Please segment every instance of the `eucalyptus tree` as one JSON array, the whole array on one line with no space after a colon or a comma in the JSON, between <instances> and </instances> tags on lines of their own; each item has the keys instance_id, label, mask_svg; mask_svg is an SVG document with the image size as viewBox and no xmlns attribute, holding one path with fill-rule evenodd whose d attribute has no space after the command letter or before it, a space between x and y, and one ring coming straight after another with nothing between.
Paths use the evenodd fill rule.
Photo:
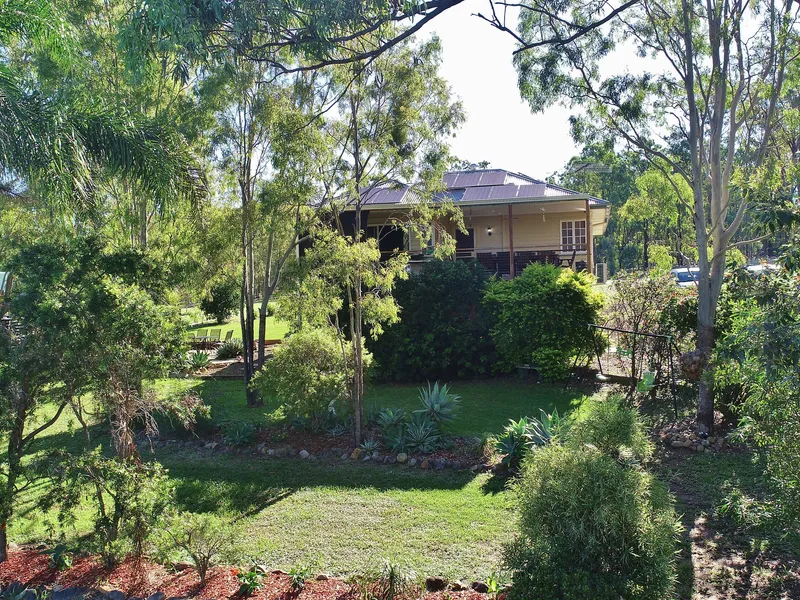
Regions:
<instances>
[{"instance_id":1,"label":"eucalyptus tree","mask_svg":"<svg viewBox=\"0 0 800 600\"><path fill-rule=\"evenodd\" d=\"M398 187L401 181L413 182L407 194L417 197L407 211L396 214L385 226L405 229L408 236L417 236L424 244L439 237L439 253L455 248L443 224L449 219L460 225L460 213L445 201L432 203L432 195L443 188L442 175L451 161L446 139L464 119L461 103L453 99L448 84L438 73L441 62L441 46L437 38L415 45L399 44L369 62L344 66L338 75L346 86L339 105L339 119L331 121L329 131L337 156L341 156L341 190L333 204L339 238L330 244L340 266L339 280L346 293L349 335L354 353L352 396L356 444L361 442L363 421L364 369L364 332L365 310L375 312L369 318L374 332L379 334L381 321L397 318L390 299L394 279L405 276L405 259L397 257L381 265L378 239L365 239L364 207L379 189ZM369 302L364 302L365 285L369 291Z\"/></svg>"},{"instance_id":2,"label":"eucalyptus tree","mask_svg":"<svg viewBox=\"0 0 800 600\"><path fill-rule=\"evenodd\" d=\"M714 325L728 248L748 242L734 238L752 207L771 195L776 162L771 151L787 71L797 58L799 5L791 0L762 0L751 2L720 0L628 0L614 3L603 0L567 0L555 4L542 0L525 0L520 6L519 29L511 30L496 10L485 17L492 25L514 36L518 43L515 59L521 92L536 112L558 102L583 108L585 116L574 119L577 127L603 131L642 153L674 188L683 182L693 191L686 207L693 220L700 272L697 329L697 356L707 362L714 345ZM712 428L714 415L713 388L701 380L696 418L700 430ZM607 60L633 44L641 60L619 74ZM678 146L679 153L664 149Z\"/></svg>"}]
</instances>

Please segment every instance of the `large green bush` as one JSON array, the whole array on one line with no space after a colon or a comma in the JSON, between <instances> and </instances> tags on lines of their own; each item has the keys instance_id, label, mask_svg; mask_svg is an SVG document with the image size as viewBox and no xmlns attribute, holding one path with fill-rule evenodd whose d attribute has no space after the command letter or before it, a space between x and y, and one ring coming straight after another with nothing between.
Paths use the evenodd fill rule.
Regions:
<instances>
[{"instance_id":1,"label":"large green bush","mask_svg":"<svg viewBox=\"0 0 800 600\"><path fill-rule=\"evenodd\" d=\"M340 413L347 410L348 405L349 383L352 377L352 345L348 342L341 342L334 330L325 328L314 329L308 328L292 335L276 348L274 358L266 363L254 378L253 385L268 395L274 395L286 408L289 414L310 419L333 411ZM372 357L367 354L364 359L367 367Z\"/></svg>"},{"instance_id":2,"label":"large green bush","mask_svg":"<svg viewBox=\"0 0 800 600\"><path fill-rule=\"evenodd\" d=\"M606 400L592 400L585 405L570 431L569 441L574 445L592 445L611 457L629 456L638 461L648 459L654 450L635 408L627 406L622 396L612 395Z\"/></svg>"},{"instance_id":3,"label":"large green bush","mask_svg":"<svg viewBox=\"0 0 800 600\"><path fill-rule=\"evenodd\" d=\"M565 445L548 445L533 452L524 462L521 476L515 485L515 499L520 518L518 537L506 547L506 562L513 575L512 599L543 598L565 600L631 600L669 597L675 581L674 561L679 525L669 492L645 470L632 461L621 461L598 446L582 443L571 432ZM621 412L621 419L606 419L614 430L608 434L589 436L598 441L624 438L629 414ZM613 442L608 447L614 454L617 443ZM609 405L612 414L616 405Z\"/></svg>"},{"instance_id":4,"label":"large green bush","mask_svg":"<svg viewBox=\"0 0 800 600\"><path fill-rule=\"evenodd\" d=\"M400 321L385 328L383 335L368 344L375 358L377 375L381 379L421 381L486 375L491 372L495 357L494 345L489 335L489 320L480 300L489 274L476 262L471 263L433 260L424 264L420 272L404 280L398 280L393 294L401 309Z\"/></svg>"},{"instance_id":5,"label":"large green bush","mask_svg":"<svg viewBox=\"0 0 800 600\"><path fill-rule=\"evenodd\" d=\"M586 325L598 322L604 296L593 290L594 278L590 275L545 264L531 264L517 277L509 281L491 280L487 286L483 302L493 318L491 335L504 366L511 367L520 364L535 364L545 379L558 379L567 375L571 358L591 356L595 351L595 335Z\"/></svg>"}]
</instances>

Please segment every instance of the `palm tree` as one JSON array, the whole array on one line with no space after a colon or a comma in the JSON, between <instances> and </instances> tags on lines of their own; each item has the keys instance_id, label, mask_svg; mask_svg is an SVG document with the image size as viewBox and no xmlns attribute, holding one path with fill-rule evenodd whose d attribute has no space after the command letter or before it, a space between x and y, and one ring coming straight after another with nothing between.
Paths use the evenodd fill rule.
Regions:
<instances>
[{"instance_id":1,"label":"palm tree","mask_svg":"<svg viewBox=\"0 0 800 600\"><path fill-rule=\"evenodd\" d=\"M92 208L95 189L94 178L99 173L123 176L158 199L195 196L203 192L203 181L193 164L192 156L184 139L170 126L130 114L119 107L111 109L91 99L68 97L57 93L46 95L31 85L23 73L9 65L0 63L0 170L23 177L33 193L51 208L73 210L79 214ZM7 0L0 12L0 49L19 46L43 49L60 61L80 60L72 45L69 25L50 0Z\"/></svg>"}]
</instances>

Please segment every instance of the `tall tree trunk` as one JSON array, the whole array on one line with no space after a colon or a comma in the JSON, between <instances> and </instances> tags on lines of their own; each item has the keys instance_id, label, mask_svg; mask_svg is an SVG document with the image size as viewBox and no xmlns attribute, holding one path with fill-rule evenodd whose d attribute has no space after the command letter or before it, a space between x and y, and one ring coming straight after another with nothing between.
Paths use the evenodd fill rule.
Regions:
<instances>
[{"instance_id":1,"label":"tall tree trunk","mask_svg":"<svg viewBox=\"0 0 800 600\"><path fill-rule=\"evenodd\" d=\"M0 504L0 562L6 561L8 557L8 545L7 528L13 514L16 481L20 473L21 459L27 402L26 398L19 398L14 415L13 427L9 435L7 450L7 470L5 487ZM21 389L20 394L26 394Z\"/></svg>"},{"instance_id":2,"label":"tall tree trunk","mask_svg":"<svg viewBox=\"0 0 800 600\"><path fill-rule=\"evenodd\" d=\"M648 270L649 266L649 225L648 221L644 221L643 228L643 270Z\"/></svg>"},{"instance_id":3,"label":"tall tree trunk","mask_svg":"<svg viewBox=\"0 0 800 600\"><path fill-rule=\"evenodd\" d=\"M142 198L139 201L139 231L138 240L140 248L146 248L148 243L148 216L147 203L146 199Z\"/></svg>"}]
</instances>

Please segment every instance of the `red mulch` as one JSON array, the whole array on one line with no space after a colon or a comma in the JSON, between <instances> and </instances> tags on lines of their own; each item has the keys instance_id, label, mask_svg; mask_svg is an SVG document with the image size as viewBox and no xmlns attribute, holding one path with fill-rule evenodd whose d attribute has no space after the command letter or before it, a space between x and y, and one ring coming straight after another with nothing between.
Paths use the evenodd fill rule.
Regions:
<instances>
[{"instance_id":1,"label":"red mulch","mask_svg":"<svg viewBox=\"0 0 800 600\"><path fill-rule=\"evenodd\" d=\"M180 597L191 597L199 600L222 599L242 600L238 595L239 583L231 567L215 567L209 572L205 588L199 589L199 579L192 568L176 573L169 572L162 566L142 560L138 563L131 559L111 569L103 567L96 557L74 557L72 569L62 572L49 568L49 557L31 549L10 550L8 561L0 564L0 585L5 586L17 580L29 587L59 585L63 587L93 587L100 584L107 588L119 589L129 596L145 597L157 591L165 593L167 598ZM351 585L333 578L322 581L308 580L304 589L298 592L292 590L289 577L281 573L273 573L262 578L262 588L251 596L251 600L357 600L358 595ZM428 600L443 600L447 598L463 600L484 600L486 595L472 591L426 593L421 598Z\"/></svg>"}]
</instances>

